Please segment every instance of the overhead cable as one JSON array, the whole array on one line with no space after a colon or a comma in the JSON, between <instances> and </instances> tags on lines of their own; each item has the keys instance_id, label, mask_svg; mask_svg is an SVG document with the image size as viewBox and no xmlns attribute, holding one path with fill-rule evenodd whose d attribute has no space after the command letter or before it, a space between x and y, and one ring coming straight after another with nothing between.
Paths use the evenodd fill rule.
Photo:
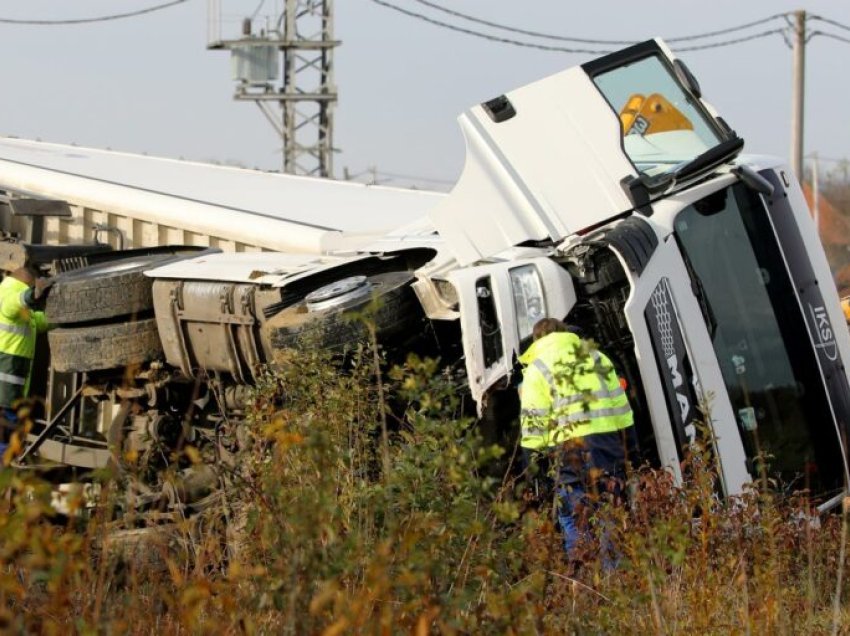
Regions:
<instances>
[{"instance_id":1,"label":"overhead cable","mask_svg":"<svg viewBox=\"0 0 850 636\"><path fill-rule=\"evenodd\" d=\"M588 39L550 34L522 29L501 24L456 11L439 5L428 0L415 0L416 2L447 14L475 23L494 28L519 34L544 39L591 44L614 45L629 45L635 42L632 40L612 40Z\"/></svg>"},{"instance_id":2,"label":"overhead cable","mask_svg":"<svg viewBox=\"0 0 850 636\"><path fill-rule=\"evenodd\" d=\"M370 0L374 3L384 7L443 28L496 42L535 49L571 53L578 53L598 55L610 53L610 50L597 50L562 47L528 42L495 36L468 29L428 17L422 14L399 7L383 0Z\"/></svg>"},{"instance_id":3,"label":"overhead cable","mask_svg":"<svg viewBox=\"0 0 850 636\"><path fill-rule=\"evenodd\" d=\"M427 182L431 183L451 185L456 182L446 179L420 176L377 170L375 174L393 179L399 179L406 180Z\"/></svg>"},{"instance_id":4,"label":"overhead cable","mask_svg":"<svg viewBox=\"0 0 850 636\"><path fill-rule=\"evenodd\" d=\"M422 14L397 6L385 0L370 0L374 3L384 7L443 28L495 42L536 49L558 52L590 54L597 55L610 53L612 50L595 50L579 48L572 48L541 44L490 35L431 18ZM752 35L708 44L683 47L673 47L677 52L694 51L728 46L782 33L783 29L773 29ZM636 42L623 42L628 45Z\"/></svg>"},{"instance_id":5,"label":"overhead cable","mask_svg":"<svg viewBox=\"0 0 850 636\"><path fill-rule=\"evenodd\" d=\"M250 18L252 22L259 14L266 1L267 0L260 0L259 4L258 5L252 14Z\"/></svg>"},{"instance_id":6,"label":"overhead cable","mask_svg":"<svg viewBox=\"0 0 850 636\"><path fill-rule=\"evenodd\" d=\"M809 18L811 20L820 21L831 25L850 32L850 26L831 19L826 18L818 15L810 15Z\"/></svg>"},{"instance_id":7,"label":"overhead cable","mask_svg":"<svg viewBox=\"0 0 850 636\"><path fill-rule=\"evenodd\" d=\"M850 43L850 38L847 38L833 34L819 31L815 31L811 33L811 37L820 36L839 41L847 43Z\"/></svg>"},{"instance_id":8,"label":"overhead cable","mask_svg":"<svg viewBox=\"0 0 850 636\"><path fill-rule=\"evenodd\" d=\"M743 30L769 22L779 18L783 18L788 14L782 13L778 13L765 18L736 26L709 32L687 36L683 36L671 38L663 38L667 42L682 42L718 36Z\"/></svg>"},{"instance_id":9,"label":"overhead cable","mask_svg":"<svg viewBox=\"0 0 850 636\"><path fill-rule=\"evenodd\" d=\"M189 0L175 0L162 4L149 7L130 12L101 16L90 18L47 20L22 19L0 18L0 24L32 25L39 26L70 25L84 24L102 22L134 17L150 13L172 7L186 2Z\"/></svg>"},{"instance_id":10,"label":"overhead cable","mask_svg":"<svg viewBox=\"0 0 850 636\"><path fill-rule=\"evenodd\" d=\"M696 45L684 47L673 47L676 52L680 52L695 51L715 48L733 45L769 36L775 34L782 34L784 29L773 29L749 36L702 45Z\"/></svg>"},{"instance_id":11,"label":"overhead cable","mask_svg":"<svg viewBox=\"0 0 850 636\"><path fill-rule=\"evenodd\" d=\"M587 44L614 45L628 45L633 44L635 40L590 39L544 33L535 31L526 30L494 22L444 7L429 0L414 0L422 5L465 20L502 30L538 38ZM683 42L713 37L743 30L766 23L785 16L783 12L757 20L736 26L699 34L668 38L664 38L666 42Z\"/></svg>"}]
</instances>

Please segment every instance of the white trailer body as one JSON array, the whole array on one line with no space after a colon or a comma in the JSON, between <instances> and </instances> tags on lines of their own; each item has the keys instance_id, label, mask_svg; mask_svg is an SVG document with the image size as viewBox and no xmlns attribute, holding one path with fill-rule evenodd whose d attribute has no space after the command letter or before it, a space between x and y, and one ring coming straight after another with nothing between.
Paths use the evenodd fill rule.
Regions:
<instances>
[{"instance_id":1,"label":"white trailer body","mask_svg":"<svg viewBox=\"0 0 850 636\"><path fill-rule=\"evenodd\" d=\"M378 235L423 216L445 195L438 193L290 175L9 138L0 138L0 190L15 199L20 197L63 201L71 206L71 217L46 217L42 241L49 244L108 242L114 249L178 245L212 247L227 251L276 251L321 253L325 239L341 232ZM28 219L0 210L4 230L26 238Z\"/></svg>"}]
</instances>

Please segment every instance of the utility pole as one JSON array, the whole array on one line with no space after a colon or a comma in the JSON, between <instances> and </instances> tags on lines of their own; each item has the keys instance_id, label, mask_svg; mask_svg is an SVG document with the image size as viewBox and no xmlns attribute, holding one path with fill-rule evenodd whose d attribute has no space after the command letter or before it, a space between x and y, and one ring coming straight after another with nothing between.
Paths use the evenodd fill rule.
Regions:
<instances>
[{"instance_id":1,"label":"utility pole","mask_svg":"<svg viewBox=\"0 0 850 636\"><path fill-rule=\"evenodd\" d=\"M244 101L254 101L281 138L281 170L287 173L328 177L333 177L333 109L337 101L336 88L333 81L333 49L342 43L333 39L333 0L283 0L281 12L265 15L260 14L263 2L248 16L241 21L241 38L227 39L222 37L222 15L237 15L241 7L233 7L240 0L208 0L208 50L230 50L234 80L238 82L233 99ZM222 13L222 3L229 5Z\"/></svg>"},{"instance_id":2,"label":"utility pole","mask_svg":"<svg viewBox=\"0 0 850 636\"><path fill-rule=\"evenodd\" d=\"M813 204L813 214L814 222L818 236L820 236L819 211L819 164L817 151L812 154L812 182Z\"/></svg>"},{"instance_id":3,"label":"utility pole","mask_svg":"<svg viewBox=\"0 0 850 636\"><path fill-rule=\"evenodd\" d=\"M805 55L806 35L806 12L802 10L794 11L793 63L792 110L791 150L791 169L801 182L803 178L804 124Z\"/></svg>"}]
</instances>

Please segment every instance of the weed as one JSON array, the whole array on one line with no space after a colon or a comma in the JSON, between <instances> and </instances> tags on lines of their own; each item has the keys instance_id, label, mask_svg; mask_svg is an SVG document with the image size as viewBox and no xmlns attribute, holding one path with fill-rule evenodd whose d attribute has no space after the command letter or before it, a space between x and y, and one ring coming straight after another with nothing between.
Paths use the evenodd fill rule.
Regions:
<instances>
[{"instance_id":1,"label":"weed","mask_svg":"<svg viewBox=\"0 0 850 636\"><path fill-rule=\"evenodd\" d=\"M287 363L263 375L255 392L249 421L250 441L221 476L228 488L200 514L184 519L176 514L160 525L119 529L106 512L60 520L50 508L50 486L34 472L5 468L0 474L0 629L16 632L66 632L323 633L846 633L850 626L845 588L847 513L817 519L803 494L781 501L756 487L736 499L719 499L710 440L694 446L684 465L685 484L677 486L667 471L644 468L635 473L630 507L602 506L592 522L616 548L620 565L612 572L600 564L598 536L587 542L583 567L575 571L563 558L560 537L547 510L528 507L513 476L495 477L489 467L511 449L485 443L471 418L464 417L458 385L435 361L414 356L383 374L381 357L368 345L351 345L344 366L319 349L293 352ZM104 475L100 511L107 511L117 483Z\"/></svg>"}]
</instances>

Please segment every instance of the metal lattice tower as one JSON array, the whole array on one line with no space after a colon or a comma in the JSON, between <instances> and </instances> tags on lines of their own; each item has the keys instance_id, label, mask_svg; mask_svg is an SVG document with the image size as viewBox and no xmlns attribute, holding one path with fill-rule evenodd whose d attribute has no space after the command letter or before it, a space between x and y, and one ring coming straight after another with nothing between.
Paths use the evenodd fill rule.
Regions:
<instances>
[{"instance_id":1,"label":"metal lattice tower","mask_svg":"<svg viewBox=\"0 0 850 636\"><path fill-rule=\"evenodd\" d=\"M241 37L234 39L221 38L223 0L209 0L209 34L208 49L231 50L234 79L238 82L234 96L237 100L254 101L280 136L282 143L282 170L288 173L329 177L333 176L333 109L337 100L336 88L333 82L333 49L341 43L333 38L333 0L277 0L273 14L258 15L265 2L261 2L252 15L241 20Z\"/></svg>"}]
</instances>

